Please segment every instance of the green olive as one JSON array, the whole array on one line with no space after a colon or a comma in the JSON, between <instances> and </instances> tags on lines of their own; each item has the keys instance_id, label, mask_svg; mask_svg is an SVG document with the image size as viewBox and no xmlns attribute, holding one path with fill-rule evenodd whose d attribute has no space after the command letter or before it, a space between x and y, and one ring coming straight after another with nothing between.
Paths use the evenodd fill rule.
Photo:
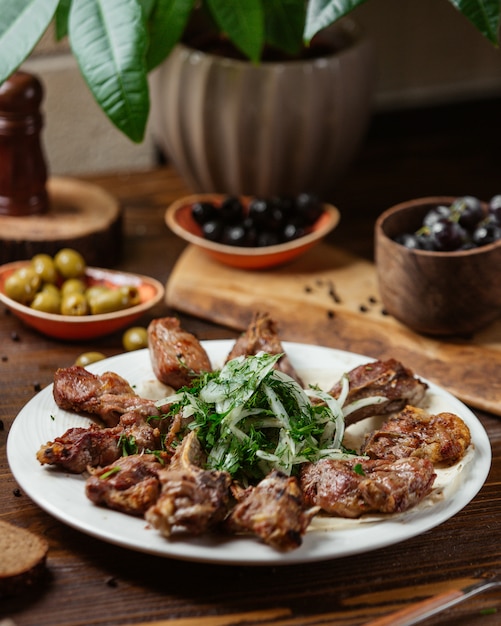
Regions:
<instances>
[{"instance_id":1,"label":"green olive","mask_svg":"<svg viewBox=\"0 0 501 626\"><path fill-rule=\"evenodd\" d=\"M35 272L39 275L42 282L53 284L57 282L58 278L58 273L53 259L49 254L39 253L32 257L31 263Z\"/></svg>"},{"instance_id":2,"label":"green olive","mask_svg":"<svg viewBox=\"0 0 501 626\"><path fill-rule=\"evenodd\" d=\"M91 314L102 314L119 311L128 307L129 305L127 296L117 289L112 291L111 289L95 296L90 303L90 308Z\"/></svg>"},{"instance_id":3,"label":"green olive","mask_svg":"<svg viewBox=\"0 0 501 626\"><path fill-rule=\"evenodd\" d=\"M49 313L58 314L60 313L61 301L60 295L48 290L42 292L42 290L35 294L34 298L30 305L33 309L44 312Z\"/></svg>"},{"instance_id":4,"label":"green olive","mask_svg":"<svg viewBox=\"0 0 501 626\"><path fill-rule=\"evenodd\" d=\"M61 303L61 312L63 315L80 316L87 315L89 311L87 301L84 294L78 293L70 293L63 297Z\"/></svg>"},{"instance_id":5,"label":"green olive","mask_svg":"<svg viewBox=\"0 0 501 626\"><path fill-rule=\"evenodd\" d=\"M41 284L40 278L31 266L22 267L17 270L7 278L4 284L4 290L6 295L14 300L23 304L29 304L33 299Z\"/></svg>"},{"instance_id":6,"label":"green olive","mask_svg":"<svg viewBox=\"0 0 501 626\"><path fill-rule=\"evenodd\" d=\"M61 294L63 297L71 293L77 293L84 294L86 290L86 285L84 281L80 278L69 278L64 281L61 286Z\"/></svg>"},{"instance_id":7,"label":"green olive","mask_svg":"<svg viewBox=\"0 0 501 626\"><path fill-rule=\"evenodd\" d=\"M82 255L76 250L69 248L63 248L57 252L54 258L54 262L57 270L63 278L77 278L82 277L85 273L86 267L86 263Z\"/></svg>"},{"instance_id":8,"label":"green olive","mask_svg":"<svg viewBox=\"0 0 501 626\"><path fill-rule=\"evenodd\" d=\"M105 359L106 357L105 355L99 352L94 351L83 353L77 357L74 364L78 366L85 367L91 363L93 363Z\"/></svg>"},{"instance_id":9,"label":"green olive","mask_svg":"<svg viewBox=\"0 0 501 626\"><path fill-rule=\"evenodd\" d=\"M141 296L139 291L137 287L132 285L126 285L118 287L120 292L127 298L128 302L128 306L133 306L141 303Z\"/></svg>"},{"instance_id":10,"label":"green olive","mask_svg":"<svg viewBox=\"0 0 501 626\"><path fill-rule=\"evenodd\" d=\"M123 346L126 351L132 351L148 347L148 336L146 328L137 326L138 327L131 327L125 331L122 337L122 342Z\"/></svg>"},{"instance_id":11,"label":"green olive","mask_svg":"<svg viewBox=\"0 0 501 626\"><path fill-rule=\"evenodd\" d=\"M57 285L50 283L44 283L40 289L41 292L47 292L60 299L61 301L61 294L60 290L57 286Z\"/></svg>"},{"instance_id":12,"label":"green olive","mask_svg":"<svg viewBox=\"0 0 501 626\"><path fill-rule=\"evenodd\" d=\"M99 284L88 286L85 292L86 297L89 304L91 306L94 299L99 295L106 292L110 292L110 288L105 285Z\"/></svg>"}]
</instances>

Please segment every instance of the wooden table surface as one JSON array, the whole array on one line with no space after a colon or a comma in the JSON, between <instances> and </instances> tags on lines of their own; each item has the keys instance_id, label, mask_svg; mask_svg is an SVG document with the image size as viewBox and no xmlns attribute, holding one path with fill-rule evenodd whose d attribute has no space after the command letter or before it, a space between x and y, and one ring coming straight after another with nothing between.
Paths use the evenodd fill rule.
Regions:
<instances>
[{"instance_id":1,"label":"wooden table surface","mask_svg":"<svg viewBox=\"0 0 501 626\"><path fill-rule=\"evenodd\" d=\"M18 487L6 460L6 442L11 425L20 409L42 388L52 383L55 368L72 364L79 353L94 348L110 356L122 352L120 333L84 344L51 340L29 329L0 308L0 518L44 535L50 543L46 574L41 584L18 597L0 599L0 618L9 618L18 626L153 624L216 626L234 624L312 625L316 624L359 625L411 602L464 584L480 576L495 574L501 567L501 419L475 410L490 438L493 451L492 469L482 491L456 516L436 528L402 543L356 556L312 564L281 567L236 567L177 561L134 552L97 540L66 526L41 510ZM375 217L391 204L412 197L439 194L453 195L472 194L486 199L501 191L501 126L499 122L500 100L375 117L359 156L330 199L341 209L343 219L328 241L369 259L373 257L372 231ZM162 167L154 171L86 178L117 195L124 209L124 252L120 268L150 275L165 282L184 244L166 230L163 219L166 205L189 191L171 168ZM490 593L458 606L430 624L500 624L501 608L500 594ZM181 314L183 326L203 339L235 337L236 332ZM151 318L176 313L162 304L140 322L146 325Z\"/></svg>"}]
</instances>

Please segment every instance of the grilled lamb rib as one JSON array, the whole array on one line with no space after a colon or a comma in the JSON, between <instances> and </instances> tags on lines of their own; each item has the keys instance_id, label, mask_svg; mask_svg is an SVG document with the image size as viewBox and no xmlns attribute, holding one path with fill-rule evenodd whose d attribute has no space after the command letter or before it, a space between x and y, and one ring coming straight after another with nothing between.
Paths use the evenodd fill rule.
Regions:
<instances>
[{"instance_id":1,"label":"grilled lamb rib","mask_svg":"<svg viewBox=\"0 0 501 626\"><path fill-rule=\"evenodd\" d=\"M470 429L459 416L446 412L430 415L424 410L411 406L407 406L399 413L390 417L380 428L366 436L361 452L369 457L390 460L408 457L427 458L435 464L443 464L452 465L462 458L471 441Z\"/></svg>"},{"instance_id":2,"label":"grilled lamb rib","mask_svg":"<svg viewBox=\"0 0 501 626\"><path fill-rule=\"evenodd\" d=\"M347 460L324 459L313 464L307 464L301 469L300 482L306 504L319 507L328 514L350 518L356 518L367 513L382 513L386 514L402 512L417 504L430 492L436 476L433 464L428 459L408 458L394 461L378 460L370 460L358 457Z\"/></svg>"},{"instance_id":3,"label":"grilled lamb rib","mask_svg":"<svg viewBox=\"0 0 501 626\"><path fill-rule=\"evenodd\" d=\"M54 378L53 394L56 404L63 409L81 413L85 413L98 416L109 427L117 425L122 414L133 411L140 412L144 417L157 416L161 413L154 402L140 397L132 388L127 381L117 374L112 372L106 372L100 375L94 374L82 367L74 365L67 368L61 368L56 371Z\"/></svg>"},{"instance_id":4,"label":"grilled lamb rib","mask_svg":"<svg viewBox=\"0 0 501 626\"><path fill-rule=\"evenodd\" d=\"M280 354L284 354L277 363L276 367L293 378L303 387L303 383L295 370L286 354L278 334L276 324L267 313L261 313L257 312L254 316L246 331L237 339L232 349L227 357L227 361L240 356L246 356L255 355L262 351L273 355Z\"/></svg>"},{"instance_id":5,"label":"grilled lamb rib","mask_svg":"<svg viewBox=\"0 0 501 626\"><path fill-rule=\"evenodd\" d=\"M40 463L59 466L72 473L82 473L90 467L96 467L110 464L123 455L123 447L127 441L134 441L134 451L156 450L161 448L160 431L145 420L141 413L131 412L121 416L119 424L110 428L102 428L95 424L91 424L89 428L70 428L64 434L53 441L41 446L37 453L37 458Z\"/></svg>"},{"instance_id":6,"label":"grilled lamb rib","mask_svg":"<svg viewBox=\"0 0 501 626\"><path fill-rule=\"evenodd\" d=\"M383 396L387 398L386 402L361 408L348 415L345 420L346 426L373 415L388 414L401 409L408 404L419 404L426 392L428 385L415 376L411 370L405 367L398 361L393 358L386 361L376 361L361 365L348 372L349 386L349 392L345 404L373 396ZM336 398L340 395L343 382L339 381L328 393Z\"/></svg>"}]
</instances>

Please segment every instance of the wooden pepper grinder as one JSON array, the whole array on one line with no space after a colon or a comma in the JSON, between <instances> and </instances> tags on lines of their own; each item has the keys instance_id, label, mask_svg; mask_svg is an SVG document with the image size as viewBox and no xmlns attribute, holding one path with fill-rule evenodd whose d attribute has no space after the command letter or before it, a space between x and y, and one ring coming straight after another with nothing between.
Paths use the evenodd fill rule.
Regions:
<instances>
[{"instance_id":1,"label":"wooden pepper grinder","mask_svg":"<svg viewBox=\"0 0 501 626\"><path fill-rule=\"evenodd\" d=\"M29 73L18 71L0 86L0 264L29 259L35 254L42 253L53 255L63 247L76 248L85 258L88 265L111 267L120 260L122 233L122 213L118 200L100 187L77 179L58 176L48 176L41 139L43 120L39 109L43 96L43 88L39 79Z\"/></svg>"},{"instance_id":2,"label":"wooden pepper grinder","mask_svg":"<svg viewBox=\"0 0 501 626\"><path fill-rule=\"evenodd\" d=\"M47 170L40 137L43 121L40 109L43 96L43 87L39 80L29 73L17 71L0 86L0 215L18 216L44 214L48 209L48 197L46 188Z\"/></svg>"}]
</instances>

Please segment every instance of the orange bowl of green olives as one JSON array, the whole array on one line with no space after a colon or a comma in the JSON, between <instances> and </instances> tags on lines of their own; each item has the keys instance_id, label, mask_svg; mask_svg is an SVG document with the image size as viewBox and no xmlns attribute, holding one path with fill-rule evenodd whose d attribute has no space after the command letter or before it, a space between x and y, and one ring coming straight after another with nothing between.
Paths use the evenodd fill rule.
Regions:
<instances>
[{"instance_id":1,"label":"orange bowl of green olives","mask_svg":"<svg viewBox=\"0 0 501 626\"><path fill-rule=\"evenodd\" d=\"M336 227L340 218L338 208L322 202L312 194L303 193L295 197L258 198L254 197L239 197L217 194L196 194L179 199L168 207L165 218L168 227L177 235L200 249L223 264L242 269L265 269L286 263L296 258L311 248Z\"/></svg>"},{"instance_id":2,"label":"orange bowl of green olives","mask_svg":"<svg viewBox=\"0 0 501 626\"><path fill-rule=\"evenodd\" d=\"M56 269L53 262L58 258L43 254L35 255L31 260L11 262L0 267L0 301L15 315L27 325L48 336L65 340L86 340L110 334L132 323L164 298L164 287L160 282L147 276L100 268L86 266L85 262L77 253L76 260L71 249L62 249Z\"/></svg>"}]
</instances>

